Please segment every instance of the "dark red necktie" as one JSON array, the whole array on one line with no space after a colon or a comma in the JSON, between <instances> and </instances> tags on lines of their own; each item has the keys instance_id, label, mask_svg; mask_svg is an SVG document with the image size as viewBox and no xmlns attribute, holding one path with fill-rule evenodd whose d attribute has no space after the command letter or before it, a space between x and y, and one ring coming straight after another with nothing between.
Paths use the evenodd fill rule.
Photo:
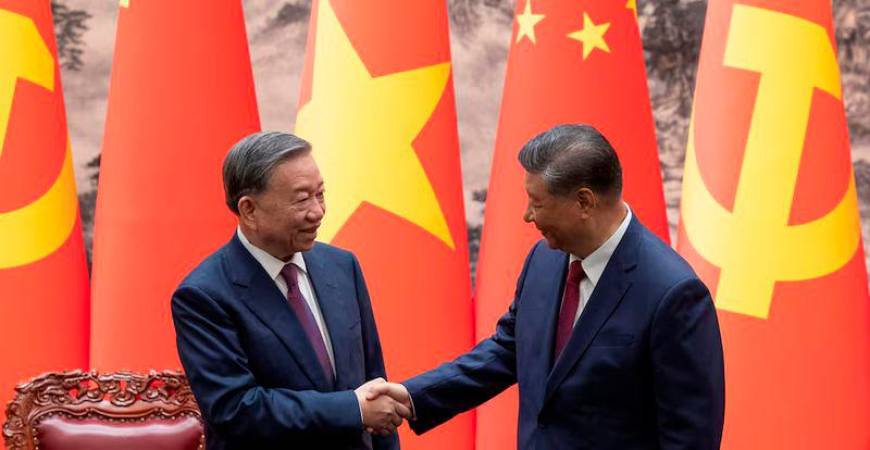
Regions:
<instances>
[{"instance_id":1,"label":"dark red necktie","mask_svg":"<svg viewBox=\"0 0 870 450\"><path fill-rule=\"evenodd\" d=\"M580 259L570 264L564 290L562 302L558 319L553 357L553 362L557 361L562 351L570 338L574 325L574 321L579 305L579 285L585 276Z\"/></svg>"},{"instance_id":2,"label":"dark red necktie","mask_svg":"<svg viewBox=\"0 0 870 450\"><path fill-rule=\"evenodd\" d=\"M287 299L291 307L303 328L315 352L322 369L330 385L334 384L334 375L332 367L323 338L313 314L306 301L302 295L298 285L297 276L297 269L294 263L288 263L282 269L281 274L287 283L288 289Z\"/></svg>"}]
</instances>

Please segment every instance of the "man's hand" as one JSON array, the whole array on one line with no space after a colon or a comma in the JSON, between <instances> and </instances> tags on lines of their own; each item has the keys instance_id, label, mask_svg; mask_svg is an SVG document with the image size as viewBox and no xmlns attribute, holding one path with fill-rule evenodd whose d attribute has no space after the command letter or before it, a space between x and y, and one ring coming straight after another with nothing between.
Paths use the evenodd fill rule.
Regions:
<instances>
[{"instance_id":1,"label":"man's hand","mask_svg":"<svg viewBox=\"0 0 870 450\"><path fill-rule=\"evenodd\" d=\"M388 396L405 407L410 414L402 416L407 419L410 419L413 413L410 395L407 389L402 384L385 382L374 384L368 389L367 400L373 400L383 396Z\"/></svg>"},{"instance_id":2,"label":"man's hand","mask_svg":"<svg viewBox=\"0 0 870 450\"><path fill-rule=\"evenodd\" d=\"M397 427L401 425L403 418L410 417L411 413L410 408L405 406L404 402L399 402L387 395L370 395L371 390L379 386L389 384L382 378L377 378L367 382L355 390L363 418L363 423L367 431L385 436L394 433Z\"/></svg>"}]
</instances>

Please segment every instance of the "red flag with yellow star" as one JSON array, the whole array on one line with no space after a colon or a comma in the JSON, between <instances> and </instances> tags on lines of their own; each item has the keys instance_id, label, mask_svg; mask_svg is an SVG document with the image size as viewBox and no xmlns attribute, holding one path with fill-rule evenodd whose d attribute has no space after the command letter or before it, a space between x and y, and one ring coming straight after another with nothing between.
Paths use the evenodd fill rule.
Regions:
<instances>
[{"instance_id":1,"label":"red flag with yellow star","mask_svg":"<svg viewBox=\"0 0 870 450\"><path fill-rule=\"evenodd\" d=\"M359 257L368 282L389 376L400 380L427 370L467 350L473 344L467 248L449 42L446 3L432 0L405 2L388 1L319 0L313 5L296 132L310 141L325 182L327 212L319 233L319 239L353 251ZM473 444L472 416L465 414L420 438L402 429L403 449L470 449Z\"/></svg>"},{"instance_id":2,"label":"red flag with yellow star","mask_svg":"<svg viewBox=\"0 0 870 450\"><path fill-rule=\"evenodd\" d=\"M870 439L870 308L856 194L829 1L750 1L712 0L708 6L685 163L678 248L710 288L717 306L725 351L726 413L722 449L867 449Z\"/></svg>"},{"instance_id":3,"label":"red flag with yellow star","mask_svg":"<svg viewBox=\"0 0 870 450\"><path fill-rule=\"evenodd\" d=\"M540 236L533 226L523 223L522 217L527 201L523 186L523 170L517 160L518 151L530 138L555 125L565 123L585 123L593 125L605 135L619 155L624 171L624 197L641 221L667 242L668 233L656 143L634 1L616 0L518 0L511 48L509 53L502 106L486 206L476 290L476 339L482 339L492 334L496 321L506 310L512 298L516 280L527 252ZM477 449L501 450L516 447L517 396L515 388L477 409Z\"/></svg>"},{"instance_id":4,"label":"red flag with yellow star","mask_svg":"<svg viewBox=\"0 0 870 450\"><path fill-rule=\"evenodd\" d=\"M138 370L179 368L170 309L170 296L183 277L205 257L231 238L236 220L224 203L221 175L223 157L235 141L260 128L241 2L234 0L199 2L163 0L124 0L120 7L103 148L95 222L93 284L92 366L102 370L134 369Z\"/></svg>"},{"instance_id":5,"label":"red flag with yellow star","mask_svg":"<svg viewBox=\"0 0 870 450\"><path fill-rule=\"evenodd\" d=\"M0 0L0 343L0 362L0 405L6 405L16 385L45 371L86 368L88 349L88 277L79 216L78 204L51 9L49 0L27 2Z\"/></svg>"}]
</instances>

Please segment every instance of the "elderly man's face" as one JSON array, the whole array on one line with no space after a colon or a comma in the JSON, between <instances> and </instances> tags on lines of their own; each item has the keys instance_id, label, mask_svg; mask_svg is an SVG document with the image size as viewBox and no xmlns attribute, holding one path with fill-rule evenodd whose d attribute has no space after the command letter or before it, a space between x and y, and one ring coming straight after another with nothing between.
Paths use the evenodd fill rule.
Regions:
<instances>
[{"instance_id":1,"label":"elderly man's face","mask_svg":"<svg viewBox=\"0 0 870 450\"><path fill-rule=\"evenodd\" d=\"M271 175L266 190L256 196L257 210L255 217L257 233L267 249L275 256L285 260L296 252L310 250L314 245L315 239L325 211L323 179L313 157L309 153L292 158L278 165Z\"/></svg>"},{"instance_id":2,"label":"elderly man's face","mask_svg":"<svg viewBox=\"0 0 870 450\"><path fill-rule=\"evenodd\" d=\"M523 218L527 223L533 223L546 240L550 248L569 251L572 244L585 233L583 216L574 198L554 195L548 191L543 177L536 174L526 173L525 180L525 186L528 198L528 203Z\"/></svg>"}]
</instances>

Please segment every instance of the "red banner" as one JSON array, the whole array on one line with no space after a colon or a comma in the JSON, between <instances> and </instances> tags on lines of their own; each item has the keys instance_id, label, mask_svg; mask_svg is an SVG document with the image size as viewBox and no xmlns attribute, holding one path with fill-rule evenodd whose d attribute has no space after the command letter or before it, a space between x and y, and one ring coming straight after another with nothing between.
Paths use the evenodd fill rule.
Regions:
<instances>
[{"instance_id":1,"label":"red banner","mask_svg":"<svg viewBox=\"0 0 870 450\"><path fill-rule=\"evenodd\" d=\"M119 14L95 221L93 276L93 321L90 364L99 370L138 370L179 368L170 308L170 296L184 276L206 256L233 237L235 218L225 205L221 179L222 161L232 144L244 136L260 129L241 2L234 0L219 0L206 3L163 0L131 0L122 4Z\"/></svg>"},{"instance_id":2,"label":"red banner","mask_svg":"<svg viewBox=\"0 0 870 450\"><path fill-rule=\"evenodd\" d=\"M49 1L29 2L0 0L0 342L0 358L3 368L0 372L0 406L10 401L16 385L44 372L88 368L88 277L79 215L78 204L53 23Z\"/></svg>"},{"instance_id":3,"label":"red banner","mask_svg":"<svg viewBox=\"0 0 870 450\"><path fill-rule=\"evenodd\" d=\"M527 252L540 236L533 226L523 223L522 217L527 201L523 186L523 170L517 160L518 151L532 137L560 123L584 123L593 125L605 135L619 155L624 171L624 197L640 220L667 242L668 234L654 126L649 100L641 45L633 1L612 1L518 0L516 14L486 206L476 292L476 336L478 340L491 336L497 319L506 311L513 296L516 280ZM515 448L517 412L516 387L478 409L477 446L479 450L500 450Z\"/></svg>"},{"instance_id":4,"label":"red banner","mask_svg":"<svg viewBox=\"0 0 870 450\"><path fill-rule=\"evenodd\" d=\"M425 371L468 350L472 344L472 309L469 297L468 258L446 7L444 1L387 1L320 0L314 2L296 128L300 136L312 142L314 155L325 181L327 212L317 238L353 251L359 257L367 280L390 378L398 381ZM468 413L419 438L405 427L401 428L403 449L471 449L473 445L473 420Z\"/></svg>"},{"instance_id":5,"label":"red banner","mask_svg":"<svg viewBox=\"0 0 870 450\"><path fill-rule=\"evenodd\" d=\"M870 437L870 314L863 248L829 1L750 1L712 0L708 6L685 166L678 249L690 262L713 292L722 329L726 375L726 412L723 449L867 448Z\"/></svg>"}]
</instances>

